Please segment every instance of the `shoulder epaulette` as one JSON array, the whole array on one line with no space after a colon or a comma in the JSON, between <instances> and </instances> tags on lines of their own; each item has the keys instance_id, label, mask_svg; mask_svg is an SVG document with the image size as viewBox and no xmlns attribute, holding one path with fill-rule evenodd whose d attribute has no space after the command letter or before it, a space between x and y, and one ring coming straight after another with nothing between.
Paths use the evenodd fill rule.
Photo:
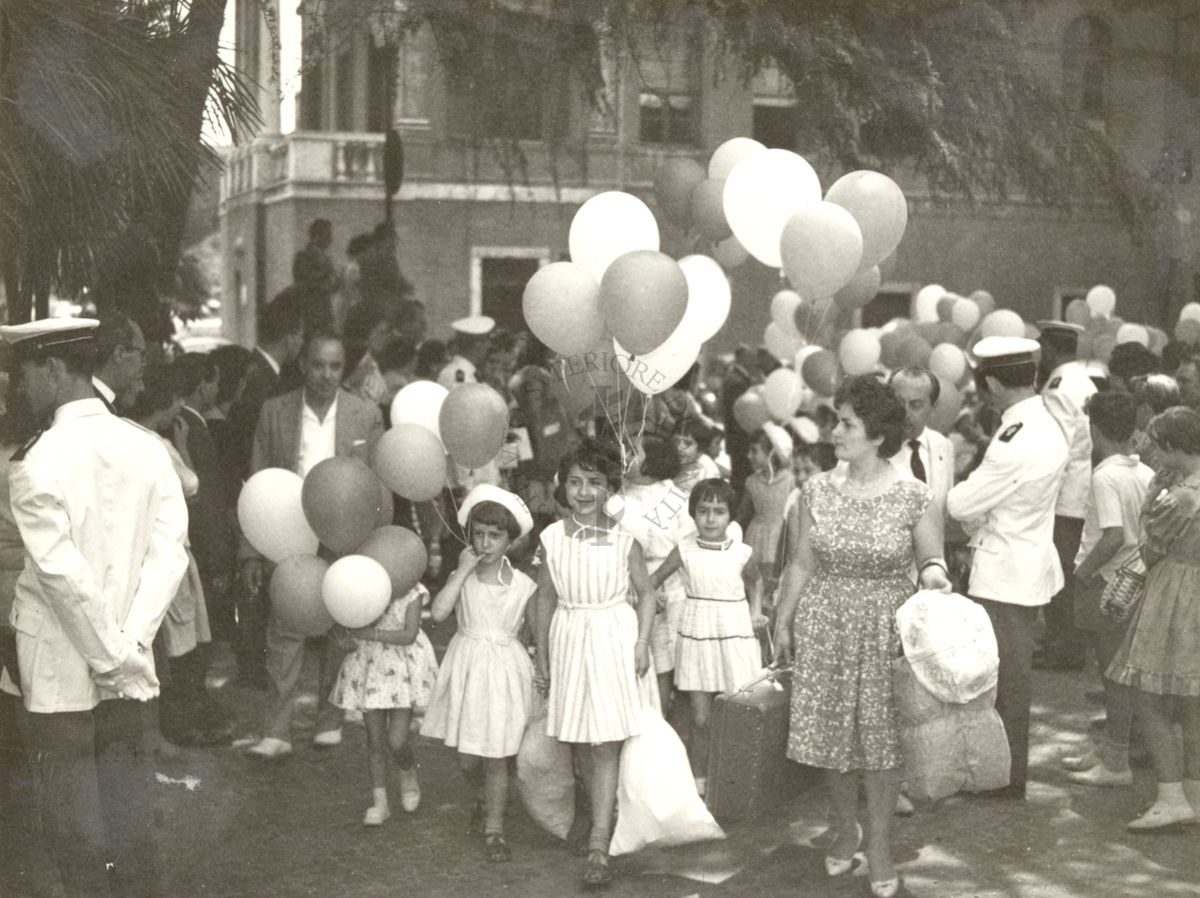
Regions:
<instances>
[{"instance_id":1,"label":"shoulder epaulette","mask_svg":"<svg viewBox=\"0 0 1200 898\"><path fill-rule=\"evenodd\" d=\"M15 451L11 457L11 461L16 462L22 461L28 453L38 441L45 431L40 430L24 444L20 448Z\"/></svg>"}]
</instances>

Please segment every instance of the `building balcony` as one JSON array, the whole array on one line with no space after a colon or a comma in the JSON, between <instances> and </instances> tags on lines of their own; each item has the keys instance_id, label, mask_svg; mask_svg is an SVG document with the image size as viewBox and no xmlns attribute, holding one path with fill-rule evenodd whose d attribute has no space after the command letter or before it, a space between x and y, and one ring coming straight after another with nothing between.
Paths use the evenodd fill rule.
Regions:
<instances>
[{"instance_id":1,"label":"building balcony","mask_svg":"<svg viewBox=\"0 0 1200 898\"><path fill-rule=\"evenodd\" d=\"M652 189L654 173L665 158L686 154L704 163L706 154L697 147L635 145L622 150L613 134L593 133L585 144L563 145L554 154L544 141L524 141L512 146L473 146L461 139L438 139L427 129L402 131L405 158L404 183L398 199L433 198L467 200L532 199L577 203L600 191L614 189L641 191ZM289 135L266 135L231 151L221 180L221 202L271 201L285 196L383 198L383 136L377 132L296 132Z\"/></svg>"}]
</instances>

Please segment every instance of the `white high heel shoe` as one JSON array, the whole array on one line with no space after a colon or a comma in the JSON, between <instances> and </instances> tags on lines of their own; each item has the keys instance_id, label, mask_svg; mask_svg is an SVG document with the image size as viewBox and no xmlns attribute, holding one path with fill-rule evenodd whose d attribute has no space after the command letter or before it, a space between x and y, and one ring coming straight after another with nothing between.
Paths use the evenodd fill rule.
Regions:
<instances>
[{"instance_id":1,"label":"white high heel shoe","mask_svg":"<svg viewBox=\"0 0 1200 898\"><path fill-rule=\"evenodd\" d=\"M898 892L900 881L898 876L888 880L878 881L873 880L869 882L871 894L877 898L893 898Z\"/></svg>"}]
</instances>

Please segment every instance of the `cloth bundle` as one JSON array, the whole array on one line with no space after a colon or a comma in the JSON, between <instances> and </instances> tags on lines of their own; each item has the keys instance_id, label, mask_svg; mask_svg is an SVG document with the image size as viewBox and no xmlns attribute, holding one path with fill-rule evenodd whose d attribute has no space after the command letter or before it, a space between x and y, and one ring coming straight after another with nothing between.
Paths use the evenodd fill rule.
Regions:
<instances>
[{"instance_id":1,"label":"cloth bundle","mask_svg":"<svg viewBox=\"0 0 1200 898\"><path fill-rule=\"evenodd\" d=\"M898 658L893 665L893 692L899 718L901 743L907 774L908 795L913 799L933 801L963 791L984 791L1001 788L1010 783L1011 756L1003 723L994 708L995 686L965 703L945 702L928 690L906 658Z\"/></svg>"},{"instance_id":2,"label":"cloth bundle","mask_svg":"<svg viewBox=\"0 0 1200 898\"><path fill-rule=\"evenodd\" d=\"M685 746L654 704L647 702L641 707L641 733L629 739L622 749L618 786L618 815L609 853L614 856L630 853L648 845L667 846L724 838L724 834L697 793Z\"/></svg>"},{"instance_id":3,"label":"cloth bundle","mask_svg":"<svg viewBox=\"0 0 1200 898\"><path fill-rule=\"evenodd\" d=\"M540 693L535 693L533 709L517 757L517 789L526 810L536 824L561 839L566 839L575 811L575 780L571 747L546 734L548 712L546 700Z\"/></svg>"},{"instance_id":4,"label":"cloth bundle","mask_svg":"<svg viewBox=\"0 0 1200 898\"><path fill-rule=\"evenodd\" d=\"M943 702L960 704L969 702L996 686L998 673L998 648L990 620L982 606L960 595L921 590L910 597L896 612L896 621L904 652L915 676L926 689Z\"/></svg>"}]
</instances>

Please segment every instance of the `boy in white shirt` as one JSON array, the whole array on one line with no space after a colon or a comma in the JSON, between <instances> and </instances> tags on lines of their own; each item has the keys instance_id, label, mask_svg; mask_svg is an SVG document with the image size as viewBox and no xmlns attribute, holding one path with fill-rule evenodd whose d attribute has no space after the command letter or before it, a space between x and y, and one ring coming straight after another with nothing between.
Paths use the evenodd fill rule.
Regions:
<instances>
[{"instance_id":1,"label":"boy in white shirt","mask_svg":"<svg viewBox=\"0 0 1200 898\"><path fill-rule=\"evenodd\" d=\"M1139 514L1154 472L1131 453L1138 407L1131 394L1122 392L1100 392L1089 398L1087 406L1096 465L1093 470L1081 544L1075 563L1075 625L1088 633L1102 677L1106 715L1104 731L1095 748L1080 757L1064 758L1063 764L1074 771L1068 777L1074 782L1098 786L1130 785L1132 781L1128 757L1133 714L1131 689L1109 680L1105 672L1123 638L1125 627L1100 613L1100 602L1105 586L1119 567L1137 555L1140 538Z\"/></svg>"}]
</instances>

